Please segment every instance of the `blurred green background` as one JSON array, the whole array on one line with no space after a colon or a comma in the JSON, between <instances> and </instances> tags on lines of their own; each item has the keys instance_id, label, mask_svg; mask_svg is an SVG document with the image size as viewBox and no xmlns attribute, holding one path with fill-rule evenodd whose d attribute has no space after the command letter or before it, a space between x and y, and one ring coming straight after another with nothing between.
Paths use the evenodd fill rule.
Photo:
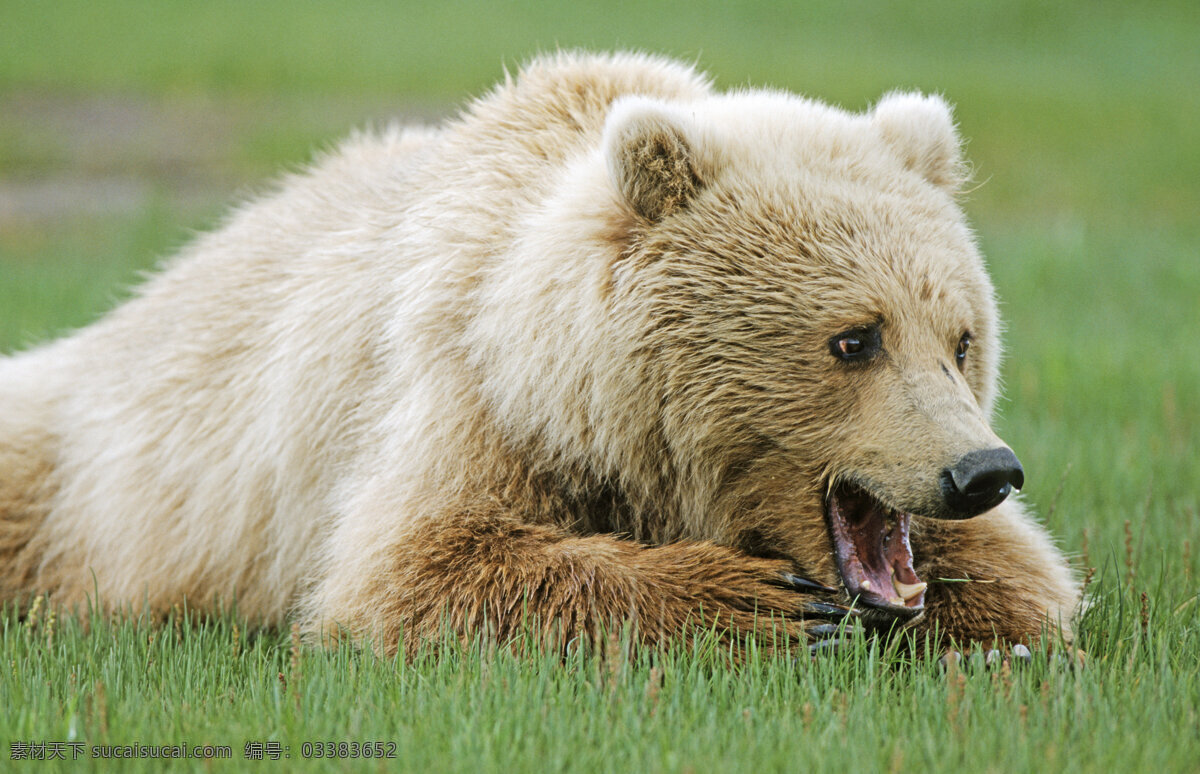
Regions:
<instances>
[{"instance_id":1,"label":"blurred green background","mask_svg":"<svg viewBox=\"0 0 1200 774\"><path fill-rule=\"evenodd\" d=\"M552 2L481 3L309 2L3 0L0 4L0 351L11 351L93 319L122 297L137 275L284 170L296 168L349 130L393 117L429 121L450 113L533 53L557 47L638 48L695 60L724 88L750 84L783 87L861 110L891 88L941 91L954 103L978 181L964 201L990 261L1008 323L1007 393L997 425L1026 462L1029 496L1070 550L1079 553L1088 529L1092 566L1122 552L1124 520L1131 519L1138 555L1183 581L1183 545L1200 537L1198 509L1200 406L1200 5L1195 2L901 2L785 3L762 0L572 4Z\"/></svg>"}]
</instances>

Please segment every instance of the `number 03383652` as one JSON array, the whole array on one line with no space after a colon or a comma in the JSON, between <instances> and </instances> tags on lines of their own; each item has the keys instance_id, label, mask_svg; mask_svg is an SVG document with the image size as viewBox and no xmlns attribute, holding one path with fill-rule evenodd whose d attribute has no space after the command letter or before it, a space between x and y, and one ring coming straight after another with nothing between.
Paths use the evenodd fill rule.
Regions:
<instances>
[{"instance_id":1,"label":"number 03383652","mask_svg":"<svg viewBox=\"0 0 1200 774\"><path fill-rule=\"evenodd\" d=\"M303 758L376 758L393 759L397 757L397 745L393 742L304 742L301 746L301 754Z\"/></svg>"}]
</instances>

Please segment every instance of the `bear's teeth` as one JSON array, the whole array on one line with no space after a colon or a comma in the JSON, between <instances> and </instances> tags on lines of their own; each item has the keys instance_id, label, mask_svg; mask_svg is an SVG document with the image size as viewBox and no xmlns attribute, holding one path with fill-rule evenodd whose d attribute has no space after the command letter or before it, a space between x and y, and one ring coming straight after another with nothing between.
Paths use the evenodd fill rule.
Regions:
<instances>
[{"instance_id":1,"label":"bear's teeth","mask_svg":"<svg viewBox=\"0 0 1200 774\"><path fill-rule=\"evenodd\" d=\"M893 577L892 581L895 590L899 596L907 602L909 600L917 596L927 588L926 582L919 582L915 584L909 584L901 582Z\"/></svg>"},{"instance_id":2,"label":"bear's teeth","mask_svg":"<svg viewBox=\"0 0 1200 774\"><path fill-rule=\"evenodd\" d=\"M869 580L863 580L860 585L863 590L869 591L873 590L871 584Z\"/></svg>"}]
</instances>

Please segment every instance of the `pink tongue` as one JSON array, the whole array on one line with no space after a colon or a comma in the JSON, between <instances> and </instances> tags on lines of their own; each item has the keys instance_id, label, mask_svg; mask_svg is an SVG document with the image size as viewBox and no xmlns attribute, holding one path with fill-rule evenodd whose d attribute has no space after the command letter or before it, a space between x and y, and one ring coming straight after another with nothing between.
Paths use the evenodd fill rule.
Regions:
<instances>
[{"instance_id":1,"label":"pink tongue","mask_svg":"<svg viewBox=\"0 0 1200 774\"><path fill-rule=\"evenodd\" d=\"M859 489L843 489L835 494L830 503L832 524L839 564L847 590L853 596L860 596L864 602L875 605L916 608L923 604L924 586L913 569L909 535L910 514L886 510L872 497Z\"/></svg>"}]
</instances>

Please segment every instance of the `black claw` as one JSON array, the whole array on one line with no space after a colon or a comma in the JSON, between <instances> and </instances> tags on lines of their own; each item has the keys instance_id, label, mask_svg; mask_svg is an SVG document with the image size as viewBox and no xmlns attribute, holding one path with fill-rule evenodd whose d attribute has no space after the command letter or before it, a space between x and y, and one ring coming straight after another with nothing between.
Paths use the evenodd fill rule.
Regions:
<instances>
[{"instance_id":1,"label":"black claw","mask_svg":"<svg viewBox=\"0 0 1200 774\"><path fill-rule=\"evenodd\" d=\"M807 634L815 638L825 638L838 633L843 628L835 624L820 624L806 629Z\"/></svg>"},{"instance_id":2,"label":"black claw","mask_svg":"<svg viewBox=\"0 0 1200 774\"><path fill-rule=\"evenodd\" d=\"M848 644L849 640L839 639L826 639L809 645L809 651L812 656L817 656L834 651Z\"/></svg>"},{"instance_id":3,"label":"black claw","mask_svg":"<svg viewBox=\"0 0 1200 774\"><path fill-rule=\"evenodd\" d=\"M849 616L861 616L859 610L839 605L817 602L806 602L799 607L801 617L834 621L839 621Z\"/></svg>"},{"instance_id":4,"label":"black claw","mask_svg":"<svg viewBox=\"0 0 1200 774\"><path fill-rule=\"evenodd\" d=\"M800 590L813 592L836 593L837 590L802 577L789 573L780 573L784 582Z\"/></svg>"}]
</instances>

